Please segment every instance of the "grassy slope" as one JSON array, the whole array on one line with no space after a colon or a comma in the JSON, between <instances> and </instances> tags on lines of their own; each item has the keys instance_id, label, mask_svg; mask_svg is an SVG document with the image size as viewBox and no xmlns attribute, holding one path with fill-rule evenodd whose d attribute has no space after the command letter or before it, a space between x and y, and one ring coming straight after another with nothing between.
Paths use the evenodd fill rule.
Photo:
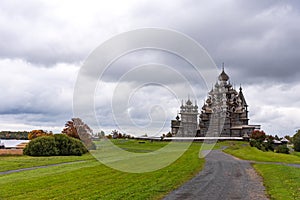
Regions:
<instances>
[{"instance_id":1,"label":"grassy slope","mask_svg":"<svg viewBox=\"0 0 300 200\"><path fill-rule=\"evenodd\" d=\"M173 189L174 189L195 175L203 166L204 160L198 158L199 144L193 144L185 154L171 165L163 169L149 173L136 174L120 172L107 167L94 160L89 160L83 163L79 163L21 172L7 175L0 175L0 199L74 199L156 199L160 198ZM165 145L165 143L147 143L139 145L129 141L121 144L122 147L134 151L141 149L151 150L156 149ZM31 158L33 163L36 158ZM22 158L20 157L20 163L22 163Z\"/></svg>"},{"instance_id":2,"label":"grassy slope","mask_svg":"<svg viewBox=\"0 0 300 200\"><path fill-rule=\"evenodd\" d=\"M1 156L0 159L0 172L17 169L24 168L39 166L52 164L56 164L60 163L77 161L94 159L90 154L86 154L82 156L60 156L44 157L40 157L20 156Z\"/></svg>"},{"instance_id":3,"label":"grassy slope","mask_svg":"<svg viewBox=\"0 0 300 200\"><path fill-rule=\"evenodd\" d=\"M232 142L227 149L224 150L224 152L228 153L242 159L248 160L261 161L270 162L274 162L293 163L300 164L300 156L296 154L282 154L271 152L270 151L266 152L261 151L254 147L249 147L248 143L242 142L238 143L234 143Z\"/></svg>"},{"instance_id":4,"label":"grassy slope","mask_svg":"<svg viewBox=\"0 0 300 200\"><path fill-rule=\"evenodd\" d=\"M298 168L281 165L271 164L253 164L254 167L264 179L264 184L271 199L282 200L296 199L300 199L300 169ZM249 160L271 162L296 163L300 163L300 155L298 152L291 155L274 153L275 152L263 152L254 147L250 147L247 143L231 143L228 148L224 150L225 152L235 156L242 159Z\"/></svg>"},{"instance_id":5,"label":"grassy slope","mask_svg":"<svg viewBox=\"0 0 300 200\"><path fill-rule=\"evenodd\" d=\"M254 167L264 179L264 184L266 188L268 193L271 197L272 199L283 200L291 200L300 199L300 169L298 168L281 165L279 165L253 164Z\"/></svg>"}]
</instances>

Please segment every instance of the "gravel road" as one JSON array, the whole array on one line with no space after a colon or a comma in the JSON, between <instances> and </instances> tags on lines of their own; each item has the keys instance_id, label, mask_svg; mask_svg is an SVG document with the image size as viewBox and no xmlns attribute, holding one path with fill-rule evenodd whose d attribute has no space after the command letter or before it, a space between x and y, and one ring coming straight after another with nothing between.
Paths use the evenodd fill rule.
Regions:
<instances>
[{"instance_id":1,"label":"gravel road","mask_svg":"<svg viewBox=\"0 0 300 200\"><path fill-rule=\"evenodd\" d=\"M206 157L206 161L204 169L195 177L191 180L176 190L171 192L171 193L163 199L168 200L186 200L184 199L193 200L231 200L266 200L268 199L265 194L265 189L262 183L262 179L256 173L248 161L239 160L218 150L212 150Z\"/></svg>"}]
</instances>

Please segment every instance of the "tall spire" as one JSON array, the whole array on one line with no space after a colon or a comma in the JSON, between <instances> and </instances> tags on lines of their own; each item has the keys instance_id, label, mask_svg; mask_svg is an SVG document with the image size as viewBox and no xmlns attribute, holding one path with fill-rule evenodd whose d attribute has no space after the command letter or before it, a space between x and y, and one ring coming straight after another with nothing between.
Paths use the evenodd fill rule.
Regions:
<instances>
[{"instance_id":1,"label":"tall spire","mask_svg":"<svg viewBox=\"0 0 300 200\"><path fill-rule=\"evenodd\" d=\"M242 87L240 83L239 94L238 95L240 99L241 99L243 104L246 106L247 106L247 104L244 96L242 91Z\"/></svg>"}]
</instances>

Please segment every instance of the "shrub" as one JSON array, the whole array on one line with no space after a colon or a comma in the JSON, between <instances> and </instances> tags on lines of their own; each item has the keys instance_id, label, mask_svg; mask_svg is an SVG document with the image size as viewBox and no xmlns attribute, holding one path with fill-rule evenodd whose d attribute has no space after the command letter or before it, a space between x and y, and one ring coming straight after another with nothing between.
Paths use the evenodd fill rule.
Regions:
<instances>
[{"instance_id":1,"label":"shrub","mask_svg":"<svg viewBox=\"0 0 300 200\"><path fill-rule=\"evenodd\" d=\"M251 139L249 143L251 147L256 147L256 145L257 141L253 139Z\"/></svg>"},{"instance_id":2,"label":"shrub","mask_svg":"<svg viewBox=\"0 0 300 200\"><path fill-rule=\"evenodd\" d=\"M262 147L265 151L265 148L263 148L262 142L258 141L254 139L251 139L250 141L250 145L251 147L255 147L260 150L262 150Z\"/></svg>"},{"instance_id":3,"label":"shrub","mask_svg":"<svg viewBox=\"0 0 300 200\"><path fill-rule=\"evenodd\" d=\"M56 146L55 138L51 136L41 136L30 141L26 147L24 148L23 152L25 155L36 156L49 156L58 155L59 153L59 152Z\"/></svg>"},{"instance_id":4,"label":"shrub","mask_svg":"<svg viewBox=\"0 0 300 200\"><path fill-rule=\"evenodd\" d=\"M70 137L64 134L57 134L55 135L54 136L55 140L57 149L59 150L59 155L81 155L87 152L87 150L81 141L77 139Z\"/></svg>"},{"instance_id":5,"label":"shrub","mask_svg":"<svg viewBox=\"0 0 300 200\"><path fill-rule=\"evenodd\" d=\"M77 155L79 156L87 152L86 148L80 140L73 138L63 134L55 134L57 135L49 136L42 136L34 139L30 141L28 145L25 148L23 152L25 155L36 156L56 156Z\"/></svg>"},{"instance_id":6,"label":"shrub","mask_svg":"<svg viewBox=\"0 0 300 200\"><path fill-rule=\"evenodd\" d=\"M276 147L275 150L276 153L282 153L289 154L289 147L288 149L287 145L280 145Z\"/></svg>"}]
</instances>

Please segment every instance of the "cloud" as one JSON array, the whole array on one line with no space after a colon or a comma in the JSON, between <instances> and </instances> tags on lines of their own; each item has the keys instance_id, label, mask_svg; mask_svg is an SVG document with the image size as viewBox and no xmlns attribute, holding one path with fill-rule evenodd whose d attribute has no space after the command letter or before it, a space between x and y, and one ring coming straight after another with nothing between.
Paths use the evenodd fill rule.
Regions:
<instances>
[{"instance_id":1,"label":"cloud","mask_svg":"<svg viewBox=\"0 0 300 200\"><path fill-rule=\"evenodd\" d=\"M113 34L120 32L122 24L126 24L126 12L129 6L133 3L127 2L111 1L107 2L93 1L80 2L66 1L52 1L48 2L28 1L21 6L17 2L11 1L1 1L0 24L0 38L2 38L0 44L0 54L2 58L21 58L30 62L51 65L55 63L66 62L76 62L81 61L86 58L90 51ZM117 23L119 23L119 26L110 26ZM120 9L114 5L120 5Z\"/></svg>"},{"instance_id":2,"label":"cloud","mask_svg":"<svg viewBox=\"0 0 300 200\"><path fill-rule=\"evenodd\" d=\"M176 30L188 35L205 47L218 66L223 62L232 82L237 86L241 83L250 108L251 121L262 125L267 132L276 133L293 134L295 126L299 128L295 114L299 107L299 72L300 27L300 4L296 1L237 1L233 0L215 1L157 1L87 1L83 2L63 1L55 1L43 2L30 0L20 5L13 1L0 1L0 87L1 91L0 108L0 121L2 130L14 123L18 127L58 127L72 116L72 102L74 85L79 68L91 51L104 41L119 33L142 27L159 27ZM206 97L207 89L203 80L194 74L188 63L173 55L163 52L145 51L131 53L117 60L110 66L102 80L103 87L96 91L98 117L107 130L115 127L110 110L111 98L118 83L124 84L128 87L126 92L133 92L142 82L144 77L166 79L166 85L178 91L179 100L187 96L184 83L160 70L157 74L145 71L138 77L128 77L127 81L119 81L123 76L135 67L145 64L154 63L171 66L190 80L199 102ZM154 87L142 89L138 101L144 104L137 107L130 105L129 113L134 120L138 119L140 124L146 124L149 112L156 116L164 115L154 105L160 98L169 108L162 106L167 119L174 116L179 105L173 102L170 97ZM122 103L122 97L115 103Z\"/></svg>"},{"instance_id":3,"label":"cloud","mask_svg":"<svg viewBox=\"0 0 300 200\"><path fill-rule=\"evenodd\" d=\"M300 96L297 92L300 88L300 83L294 85L282 84L278 84L274 85L265 83L266 84L254 85L248 85L243 89L247 103L249 104L249 111L251 122L257 124L262 124L262 129L268 133L273 135L277 134L282 136L294 133L296 129L300 128L300 123L297 116L300 106Z\"/></svg>"},{"instance_id":4,"label":"cloud","mask_svg":"<svg viewBox=\"0 0 300 200\"><path fill-rule=\"evenodd\" d=\"M51 124L52 121L58 122L58 120L63 120L59 123L64 123L72 114L72 109L73 87L77 72L79 68L78 65L71 65L63 63L57 64L50 68L35 65L19 59L14 60L10 59L0 59L0 72L1 76L0 83L1 92L0 107L0 114L3 116L12 116L20 123L28 123L34 125L41 123L48 122Z\"/></svg>"},{"instance_id":5,"label":"cloud","mask_svg":"<svg viewBox=\"0 0 300 200\"><path fill-rule=\"evenodd\" d=\"M251 84L255 81L272 81L285 83L297 81L299 74L298 66L299 60L298 52L300 47L300 28L296 25L300 23L299 7L299 3L295 1L267 1L261 2L257 1L249 2L227 1L210 2L204 1L188 1L188 3L178 3L171 6L166 6L158 4L145 3L136 8L135 17L139 19L137 23L147 26L160 26L178 30L189 35L194 38L207 49L209 53L219 66L223 61L233 71L239 76L235 81Z\"/></svg>"}]
</instances>

